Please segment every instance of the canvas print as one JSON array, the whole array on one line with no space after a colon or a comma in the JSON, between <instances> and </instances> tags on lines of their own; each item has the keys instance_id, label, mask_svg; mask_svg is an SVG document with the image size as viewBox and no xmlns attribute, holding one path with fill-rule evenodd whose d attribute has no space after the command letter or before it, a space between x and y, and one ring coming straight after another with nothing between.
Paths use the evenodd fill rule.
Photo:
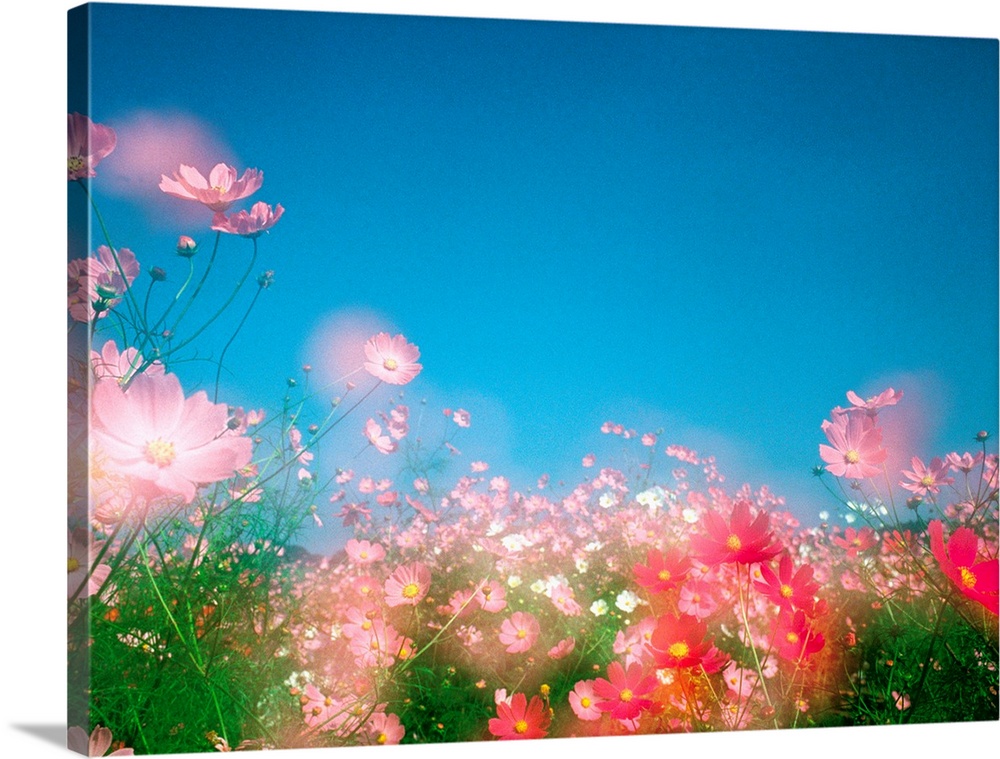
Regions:
<instances>
[{"instance_id":1,"label":"canvas print","mask_svg":"<svg viewBox=\"0 0 1000 759\"><path fill-rule=\"evenodd\" d=\"M614 736L624 745L634 734L815 728L998 720L998 192L996 40L104 4L69 12L68 197L68 745L92 756Z\"/></svg>"}]
</instances>

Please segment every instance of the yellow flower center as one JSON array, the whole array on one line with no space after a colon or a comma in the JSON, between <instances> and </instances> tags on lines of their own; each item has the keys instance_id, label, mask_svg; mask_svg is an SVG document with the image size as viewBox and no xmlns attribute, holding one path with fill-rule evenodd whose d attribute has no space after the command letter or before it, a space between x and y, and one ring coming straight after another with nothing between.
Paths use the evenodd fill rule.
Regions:
<instances>
[{"instance_id":1,"label":"yellow flower center","mask_svg":"<svg viewBox=\"0 0 1000 759\"><path fill-rule=\"evenodd\" d=\"M800 639L797 633L791 631L786 634L786 641L791 644L795 644L799 642Z\"/></svg>"},{"instance_id":2,"label":"yellow flower center","mask_svg":"<svg viewBox=\"0 0 1000 759\"><path fill-rule=\"evenodd\" d=\"M589 708L592 702L590 698L586 697L581 697L580 703L583 708Z\"/></svg>"},{"instance_id":3,"label":"yellow flower center","mask_svg":"<svg viewBox=\"0 0 1000 759\"><path fill-rule=\"evenodd\" d=\"M781 597L786 599L791 598L793 594L793 590L790 586L786 584L782 584L779 590Z\"/></svg>"},{"instance_id":4,"label":"yellow flower center","mask_svg":"<svg viewBox=\"0 0 1000 759\"><path fill-rule=\"evenodd\" d=\"M527 732L528 728L528 723L524 720L518 720L513 726L514 731L519 734L523 734Z\"/></svg>"},{"instance_id":5,"label":"yellow flower center","mask_svg":"<svg viewBox=\"0 0 1000 759\"><path fill-rule=\"evenodd\" d=\"M933 477L929 475L927 475L920 480L920 484L925 487L933 486L935 481Z\"/></svg>"},{"instance_id":6,"label":"yellow flower center","mask_svg":"<svg viewBox=\"0 0 1000 759\"><path fill-rule=\"evenodd\" d=\"M387 740L387 737L385 733L379 733L375 741L379 744L385 744Z\"/></svg>"},{"instance_id":7,"label":"yellow flower center","mask_svg":"<svg viewBox=\"0 0 1000 759\"><path fill-rule=\"evenodd\" d=\"M401 592L404 597L409 598L414 598L418 595L419 591L419 586L415 583L410 583L403 587Z\"/></svg>"},{"instance_id":8,"label":"yellow flower center","mask_svg":"<svg viewBox=\"0 0 1000 759\"><path fill-rule=\"evenodd\" d=\"M389 371L394 371L398 368L398 364L396 360L392 358L386 358L383 363L384 368Z\"/></svg>"},{"instance_id":9,"label":"yellow flower center","mask_svg":"<svg viewBox=\"0 0 1000 759\"><path fill-rule=\"evenodd\" d=\"M362 595L367 595L371 593L372 592L372 588L370 586L366 585L362 585L359 589Z\"/></svg>"},{"instance_id":10,"label":"yellow flower center","mask_svg":"<svg viewBox=\"0 0 1000 759\"><path fill-rule=\"evenodd\" d=\"M966 567L959 567L959 570L961 578L961 582L964 587L969 589L974 588L977 582L977 577Z\"/></svg>"},{"instance_id":11,"label":"yellow flower center","mask_svg":"<svg viewBox=\"0 0 1000 759\"><path fill-rule=\"evenodd\" d=\"M79 569L80 563L78 559L71 556L68 560L68 573L71 573Z\"/></svg>"},{"instance_id":12,"label":"yellow flower center","mask_svg":"<svg viewBox=\"0 0 1000 759\"><path fill-rule=\"evenodd\" d=\"M667 581L671 579L671 574L668 569L663 569L659 571L657 576L660 581Z\"/></svg>"},{"instance_id":13,"label":"yellow flower center","mask_svg":"<svg viewBox=\"0 0 1000 759\"><path fill-rule=\"evenodd\" d=\"M145 457L148 462L154 464L160 468L164 468L170 465L176 457L176 453L173 443L164 441L159 438L155 440L147 443L145 450Z\"/></svg>"},{"instance_id":14,"label":"yellow flower center","mask_svg":"<svg viewBox=\"0 0 1000 759\"><path fill-rule=\"evenodd\" d=\"M518 629L516 635L517 639L522 639L526 638L527 634L527 631L523 629Z\"/></svg>"},{"instance_id":15,"label":"yellow flower center","mask_svg":"<svg viewBox=\"0 0 1000 759\"><path fill-rule=\"evenodd\" d=\"M734 551L738 551L742 547L742 543L739 537L734 534L730 534L726 541L726 545L729 550Z\"/></svg>"},{"instance_id":16,"label":"yellow flower center","mask_svg":"<svg viewBox=\"0 0 1000 759\"><path fill-rule=\"evenodd\" d=\"M539 689L540 693L544 696L548 696L551 690L550 685L543 683Z\"/></svg>"},{"instance_id":17,"label":"yellow flower center","mask_svg":"<svg viewBox=\"0 0 1000 759\"><path fill-rule=\"evenodd\" d=\"M844 455L844 459L846 463L851 464L857 464L860 460L860 456L857 450L852 449L847 451Z\"/></svg>"},{"instance_id":18,"label":"yellow flower center","mask_svg":"<svg viewBox=\"0 0 1000 759\"><path fill-rule=\"evenodd\" d=\"M361 625L362 630L368 631L372 628L372 624L370 620L365 620Z\"/></svg>"},{"instance_id":19,"label":"yellow flower center","mask_svg":"<svg viewBox=\"0 0 1000 759\"><path fill-rule=\"evenodd\" d=\"M632 700L633 696L633 692L629 689L624 689L620 691L620 700L624 702L628 702Z\"/></svg>"},{"instance_id":20,"label":"yellow flower center","mask_svg":"<svg viewBox=\"0 0 1000 759\"><path fill-rule=\"evenodd\" d=\"M72 172L76 172L82 170L86 164L83 158L79 156L68 157L68 170Z\"/></svg>"},{"instance_id":21,"label":"yellow flower center","mask_svg":"<svg viewBox=\"0 0 1000 759\"><path fill-rule=\"evenodd\" d=\"M669 647L668 652L672 657L680 659L686 656L690 653L690 648L686 642L681 641L673 644Z\"/></svg>"},{"instance_id":22,"label":"yellow flower center","mask_svg":"<svg viewBox=\"0 0 1000 759\"><path fill-rule=\"evenodd\" d=\"M362 559L367 559L369 555L367 551L361 551L358 556Z\"/></svg>"},{"instance_id":23,"label":"yellow flower center","mask_svg":"<svg viewBox=\"0 0 1000 759\"><path fill-rule=\"evenodd\" d=\"M226 193L228 190L227 188L220 186L213 186L211 189L212 191L217 193L221 195Z\"/></svg>"}]
</instances>

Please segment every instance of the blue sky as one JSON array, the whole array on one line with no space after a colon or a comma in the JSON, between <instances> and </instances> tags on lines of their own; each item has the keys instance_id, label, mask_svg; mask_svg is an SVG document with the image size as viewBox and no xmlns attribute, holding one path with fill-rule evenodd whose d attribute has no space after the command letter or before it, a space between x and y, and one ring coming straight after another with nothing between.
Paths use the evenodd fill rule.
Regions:
<instances>
[{"instance_id":1,"label":"blue sky","mask_svg":"<svg viewBox=\"0 0 1000 759\"><path fill-rule=\"evenodd\" d=\"M101 202L122 246L133 248L142 262L180 273L170 251L179 232L210 241L206 217L157 192L132 197L113 186L114 159L127 157L129 129L157 121L181 126L229 163L263 169L266 183L254 198L285 205L287 215L262 243L261 268L274 268L277 280L233 346L223 398L272 409L302 362L323 367L318 330L350 320L404 334L421 348L425 370L405 391L410 406L468 408L474 425L457 443L466 463L483 458L524 486L545 471L572 484L584 476L579 457L592 451L620 462L618 447L597 429L608 418L643 431L664 428L662 439L714 454L732 483L770 484L805 519L831 504L809 476L823 438L818 425L850 388L866 396L892 385L906 394L898 412L922 458L970 447L973 433L997 420L997 42L984 40L774 32L96 5L94 9L92 117L120 129ZM215 371L193 362L176 368L188 388L206 384ZM222 253L245 261L247 242L227 238Z\"/></svg>"}]
</instances>

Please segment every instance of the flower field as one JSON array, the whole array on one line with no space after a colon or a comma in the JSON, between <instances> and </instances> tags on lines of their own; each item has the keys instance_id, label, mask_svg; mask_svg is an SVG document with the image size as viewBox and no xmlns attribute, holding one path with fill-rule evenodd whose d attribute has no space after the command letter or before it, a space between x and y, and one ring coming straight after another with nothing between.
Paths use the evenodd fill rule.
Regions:
<instances>
[{"instance_id":1,"label":"flower field","mask_svg":"<svg viewBox=\"0 0 1000 759\"><path fill-rule=\"evenodd\" d=\"M626 418L609 420L592 434L618 442L633 466L621 469L582 451L579 482L551 482L540 463L536 482L515 484L486 460L472 461L459 477L441 474L477 409L430 409L408 394L424 370L417 335L374 333L362 345L366 360L333 387L314 387L309 366L287 382L286 395L263 409L231 407L219 391L229 349L276 278L258 265L260 249L279 243L285 208L254 199L265 185L263 171L219 164L206 175L186 164L160 182L163 195L205 207L204 228L180 231L176 250L142 257L124 247L94 201L95 250L69 261L70 391L70 504L68 542L68 624L70 745L91 756L245 750L991 720L998 718L998 456L989 432L973 433L928 462L914 456L901 477L889 474L881 424L907 399L903 387L865 399L848 390L842 406L817 410L814 486L827 507L813 525L802 524L768 488L732 487L712 456L689 449L660 430L633 429ZM90 195L104 161L114 161L115 129L69 114L69 192ZM212 347L214 379L195 391L184 386L175 367L222 324L233 338ZM341 546L323 556L300 547L303 533L319 528L342 530ZM362 453L329 470L317 454L335 436L355 442ZM221 253L240 248L249 265ZM377 475L388 461L396 476ZM318 397L327 412L312 415Z\"/></svg>"}]
</instances>

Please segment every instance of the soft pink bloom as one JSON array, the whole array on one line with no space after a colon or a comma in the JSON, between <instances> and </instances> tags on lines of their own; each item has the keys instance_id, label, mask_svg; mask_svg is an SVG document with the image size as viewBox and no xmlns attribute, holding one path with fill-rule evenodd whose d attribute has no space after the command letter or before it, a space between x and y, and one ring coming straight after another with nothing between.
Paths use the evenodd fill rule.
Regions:
<instances>
[{"instance_id":1,"label":"soft pink bloom","mask_svg":"<svg viewBox=\"0 0 1000 759\"><path fill-rule=\"evenodd\" d=\"M193 500L199 486L227 479L249 463L252 453L252 440L228 430L228 406L210 402L203 390L186 399L179 381L174 374L137 375L127 393L113 380L97 381L93 394L91 436L107 457L107 467L117 473L145 483L162 493L180 495L187 504Z\"/></svg>"},{"instance_id":2,"label":"soft pink bloom","mask_svg":"<svg viewBox=\"0 0 1000 759\"><path fill-rule=\"evenodd\" d=\"M572 588L562 583L559 583L551 589L550 597L554 605L564 614L568 616L579 616L582 612L582 607L576 602Z\"/></svg>"},{"instance_id":3,"label":"soft pink bloom","mask_svg":"<svg viewBox=\"0 0 1000 759\"><path fill-rule=\"evenodd\" d=\"M417 346L407 342L402 334L394 336L382 332L369 339L365 344L364 348L367 359L363 367L378 379L390 384L401 385L406 384L416 377L423 368L417 361L421 354Z\"/></svg>"},{"instance_id":4,"label":"soft pink bloom","mask_svg":"<svg viewBox=\"0 0 1000 759\"><path fill-rule=\"evenodd\" d=\"M979 451L974 455L967 452L960 455L956 452L949 453L946 457L946 461L952 471L961 471L966 474L970 473L972 469L982 463L983 459L983 452Z\"/></svg>"},{"instance_id":5,"label":"soft pink bloom","mask_svg":"<svg viewBox=\"0 0 1000 759\"><path fill-rule=\"evenodd\" d=\"M141 271L134 253L125 247L117 250L117 264L111 249L102 245L96 250L96 255L83 259L75 259L69 262L67 284L68 306L71 317L77 321L86 322L105 317L111 309L119 303L121 298ZM99 312L95 311L93 304L101 300L105 308Z\"/></svg>"},{"instance_id":6,"label":"soft pink bloom","mask_svg":"<svg viewBox=\"0 0 1000 759\"><path fill-rule=\"evenodd\" d=\"M405 734L405 730L396 714L386 714L382 712L375 712L364 726L374 743L380 745L398 745Z\"/></svg>"},{"instance_id":7,"label":"soft pink bloom","mask_svg":"<svg viewBox=\"0 0 1000 759\"><path fill-rule=\"evenodd\" d=\"M821 458L826 462L826 468L832 475L854 479L862 479L878 475L881 470L879 466L886 460L888 453L881 446L881 429L877 427L872 417L863 414L835 413L832 421L824 420L821 427L832 445L820 444L819 449Z\"/></svg>"},{"instance_id":8,"label":"soft pink bloom","mask_svg":"<svg viewBox=\"0 0 1000 759\"><path fill-rule=\"evenodd\" d=\"M815 606L815 597L820 585L812 581L814 571L810 565L802 565L793 575L793 565L791 557L787 552L781 556L777 575L767 564L760 564L761 581L754 581L755 587L783 610L789 612L796 608L810 614Z\"/></svg>"},{"instance_id":9,"label":"soft pink bloom","mask_svg":"<svg viewBox=\"0 0 1000 759\"><path fill-rule=\"evenodd\" d=\"M848 558L853 558L859 553L867 550L873 547L877 544L878 540L876 533L871 527L866 526L857 531L851 527L845 528L844 537L834 536L832 542L847 551Z\"/></svg>"},{"instance_id":10,"label":"soft pink bloom","mask_svg":"<svg viewBox=\"0 0 1000 759\"><path fill-rule=\"evenodd\" d=\"M116 132L106 125L93 123L87 116L72 112L68 117L68 180L75 180L95 176L94 167L114 150L116 145Z\"/></svg>"},{"instance_id":11,"label":"soft pink bloom","mask_svg":"<svg viewBox=\"0 0 1000 759\"><path fill-rule=\"evenodd\" d=\"M912 492L918 496L925 496L940 493L940 486L954 483L954 478L947 476L949 466L947 462L938 457L933 458L928 466L925 466L919 457L914 456L911 460L912 471L903 471L903 475L910 481L900 481L900 486Z\"/></svg>"},{"instance_id":12,"label":"soft pink bloom","mask_svg":"<svg viewBox=\"0 0 1000 759\"><path fill-rule=\"evenodd\" d=\"M302 701L302 710L305 722L311 728L322 730L331 730L338 726L343 720L341 716L342 704L332 698L325 695L310 683L305 686Z\"/></svg>"},{"instance_id":13,"label":"soft pink bloom","mask_svg":"<svg viewBox=\"0 0 1000 759\"><path fill-rule=\"evenodd\" d=\"M117 380L123 380L132 375L143 363L143 358L135 348L130 347L119 353L115 340L107 340L99 352L91 350L91 366L95 379L111 378ZM144 373L152 375L161 375L165 372L163 365L157 361L144 368Z\"/></svg>"},{"instance_id":14,"label":"soft pink bloom","mask_svg":"<svg viewBox=\"0 0 1000 759\"><path fill-rule=\"evenodd\" d=\"M367 540L363 540L349 539L345 547L345 551L353 563L365 565L379 561L385 557L385 549L381 544L377 543L372 544Z\"/></svg>"},{"instance_id":15,"label":"soft pink bloom","mask_svg":"<svg viewBox=\"0 0 1000 759\"><path fill-rule=\"evenodd\" d=\"M500 642L506 646L507 653L521 653L527 651L533 646L540 634L540 627L536 618L528 612L515 612L511 617L503 621L499 635Z\"/></svg>"},{"instance_id":16,"label":"soft pink bloom","mask_svg":"<svg viewBox=\"0 0 1000 759\"><path fill-rule=\"evenodd\" d=\"M737 695L741 699L749 697L753 693L758 681L758 676L756 672L750 669L745 669L740 667L737 661L733 660L726 667L723 672L723 679L728 689Z\"/></svg>"},{"instance_id":17,"label":"soft pink bloom","mask_svg":"<svg viewBox=\"0 0 1000 759\"><path fill-rule=\"evenodd\" d=\"M89 736L83 728L76 726L68 728L67 746L71 751L91 757L103 757L112 744L112 734L109 729L98 725ZM134 748L123 748L114 751L106 756L134 756Z\"/></svg>"},{"instance_id":18,"label":"soft pink bloom","mask_svg":"<svg viewBox=\"0 0 1000 759\"><path fill-rule=\"evenodd\" d=\"M424 494L428 493L430 488L429 481L425 478L418 478L413 481L413 486L415 490L419 493Z\"/></svg>"},{"instance_id":19,"label":"soft pink bloom","mask_svg":"<svg viewBox=\"0 0 1000 759\"><path fill-rule=\"evenodd\" d=\"M560 641L548 651L548 656L555 660L561 659L572 653L575 648L575 640L573 637L569 637Z\"/></svg>"},{"instance_id":20,"label":"soft pink bloom","mask_svg":"<svg viewBox=\"0 0 1000 759\"><path fill-rule=\"evenodd\" d=\"M507 607L505 586L496 580L490 580L481 587L475 594L475 599L484 611L491 612L498 612Z\"/></svg>"},{"instance_id":21,"label":"soft pink bloom","mask_svg":"<svg viewBox=\"0 0 1000 759\"><path fill-rule=\"evenodd\" d=\"M277 223L284 213L284 209L279 203L272 209L270 205L263 202L257 202L251 208L250 212L243 210L229 215L228 217L220 211L213 216L211 228L214 230L250 238L258 237Z\"/></svg>"},{"instance_id":22,"label":"soft pink bloom","mask_svg":"<svg viewBox=\"0 0 1000 759\"><path fill-rule=\"evenodd\" d=\"M579 719L587 721L599 720L603 712L597 706L598 699L593 692L594 680L583 680L577 682L573 690L569 694L569 701L573 711Z\"/></svg>"},{"instance_id":23,"label":"soft pink bloom","mask_svg":"<svg viewBox=\"0 0 1000 759\"><path fill-rule=\"evenodd\" d=\"M387 455L396 451L398 447L397 443L392 441L390 437L386 435L382 435L382 429L373 418L369 418L366 423L364 433L368 440L379 452Z\"/></svg>"},{"instance_id":24,"label":"soft pink bloom","mask_svg":"<svg viewBox=\"0 0 1000 759\"><path fill-rule=\"evenodd\" d=\"M584 456L581 462L583 467L588 468L593 467L596 461L596 456L592 453L591 453Z\"/></svg>"},{"instance_id":25,"label":"soft pink bloom","mask_svg":"<svg viewBox=\"0 0 1000 759\"><path fill-rule=\"evenodd\" d=\"M481 473L486 471L489 469L489 465L483 461L476 461L471 463L470 468L473 473Z\"/></svg>"},{"instance_id":26,"label":"soft pink bloom","mask_svg":"<svg viewBox=\"0 0 1000 759\"><path fill-rule=\"evenodd\" d=\"M652 675L644 675L642 663L634 662L625 670L619 662L613 661L607 668L608 679L598 678L594 681L593 692L598 699L597 708L603 712L609 712L613 718L629 720L638 717L642 711L652 707L652 700L644 697L657 687L657 678Z\"/></svg>"},{"instance_id":27,"label":"soft pink bloom","mask_svg":"<svg viewBox=\"0 0 1000 759\"><path fill-rule=\"evenodd\" d=\"M455 423L460 427L466 428L470 427L471 421L471 415L467 410L459 409L453 413L452 418Z\"/></svg>"},{"instance_id":28,"label":"soft pink bloom","mask_svg":"<svg viewBox=\"0 0 1000 759\"><path fill-rule=\"evenodd\" d=\"M641 440L642 445L649 447L651 447L655 445L657 441L657 437L652 433L646 433L642 435Z\"/></svg>"},{"instance_id":29,"label":"soft pink bloom","mask_svg":"<svg viewBox=\"0 0 1000 759\"><path fill-rule=\"evenodd\" d=\"M896 405L903 396L903 392L890 388L877 395L867 399L863 399L852 391L848 391L846 395L853 408L847 410L857 410L862 409L872 416L876 415L879 409L888 406Z\"/></svg>"},{"instance_id":30,"label":"soft pink bloom","mask_svg":"<svg viewBox=\"0 0 1000 759\"><path fill-rule=\"evenodd\" d=\"M69 533L68 538L68 598L73 597L82 584L83 586L76 598L86 598L97 594L111 573L111 567L106 564L98 564L91 573L90 568L99 553L101 545L96 543L89 547L85 535L78 539Z\"/></svg>"},{"instance_id":31,"label":"soft pink bloom","mask_svg":"<svg viewBox=\"0 0 1000 759\"><path fill-rule=\"evenodd\" d=\"M430 570L423 563L415 562L410 564L398 567L385 582L384 587L386 604L393 607L403 605L416 606L426 596L430 586L431 578Z\"/></svg>"},{"instance_id":32,"label":"soft pink bloom","mask_svg":"<svg viewBox=\"0 0 1000 759\"><path fill-rule=\"evenodd\" d=\"M524 693L515 693L508 702L497 703L498 717L490 719L488 725L491 734L503 740L532 739L545 737L551 719L549 710L538 696L533 696L529 704Z\"/></svg>"},{"instance_id":33,"label":"soft pink bloom","mask_svg":"<svg viewBox=\"0 0 1000 759\"><path fill-rule=\"evenodd\" d=\"M894 690L892 693L893 702L897 709L901 711L908 709L911 704L909 696L905 694L901 694Z\"/></svg>"},{"instance_id":34,"label":"soft pink bloom","mask_svg":"<svg viewBox=\"0 0 1000 759\"><path fill-rule=\"evenodd\" d=\"M172 179L162 174L159 187L164 193L178 198L196 201L202 203L215 212L225 212L233 203L250 195L260 188L263 182L263 173L255 169L247 169L238 180L235 168L219 162L211 171L207 180L196 168L182 164Z\"/></svg>"}]
</instances>

